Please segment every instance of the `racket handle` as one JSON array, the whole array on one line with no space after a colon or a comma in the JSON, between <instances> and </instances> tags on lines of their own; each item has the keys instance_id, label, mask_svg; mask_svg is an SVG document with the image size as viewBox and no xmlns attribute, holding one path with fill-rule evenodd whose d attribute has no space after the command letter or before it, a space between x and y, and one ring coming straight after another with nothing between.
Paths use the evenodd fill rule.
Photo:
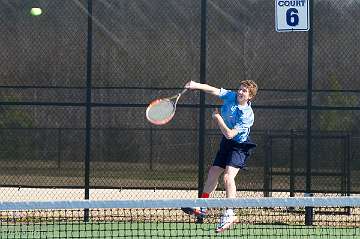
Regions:
<instances>
[{"instance_id":1,"label":"racket handle","mask_svg":"<svg viewBox=\"0 0 360 239\"><path fill-rule=\"evenodd\" d=\"M185 93L188 89L186 87L185 89L183 89L181 93L178 94L181 95Z\"/></svg>"},{"instance_id":2,"label":"racket handle","mask_svg":"<svg viewBox=\"0 0 360 239\"><path fill-rule=\"evenodd\" d=\"M180 92L177 96L175 104L175 108L176 106L176 105L182 94L184 94L188 89L186 89L186 88L181 91L183 92Z\"/></svg>"}]
</instances>

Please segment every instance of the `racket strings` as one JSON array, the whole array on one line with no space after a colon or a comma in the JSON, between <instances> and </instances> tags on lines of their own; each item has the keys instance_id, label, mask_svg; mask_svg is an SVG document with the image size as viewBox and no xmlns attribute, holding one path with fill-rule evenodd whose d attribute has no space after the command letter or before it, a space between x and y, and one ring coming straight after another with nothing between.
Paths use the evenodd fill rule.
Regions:
<instances>
[{"instance_id":1,"label":"racket strings","mask_svg":"<svg viewBox=\"0 0 360 239\"><path fill-rule=\"evenodd\" d=\"M173 102L167 99L163 99L156 102L149 107L147 113L147 117L150 121L154 122L158 122L160 123L167 120L167 119L171 119L175 111L175 106Z\"/></svg>"}]
</instances>

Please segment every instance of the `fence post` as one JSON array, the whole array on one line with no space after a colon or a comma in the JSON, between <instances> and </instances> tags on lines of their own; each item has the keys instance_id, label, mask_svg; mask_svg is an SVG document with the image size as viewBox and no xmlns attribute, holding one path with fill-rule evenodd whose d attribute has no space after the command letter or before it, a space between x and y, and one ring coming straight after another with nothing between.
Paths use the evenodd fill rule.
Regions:
<instances>
[{"instance_id":1,"label":"fence post","mask_svg":"<svg viewBox=\"0 0 360 239\"><path fill-rule=\"evenodd\" d=\"M86 88L86 120L85 143L85 169L84 176L85 174L84 183L84 187L85 199L89 199L90 178L90 169L91 137L91 82L92 50L92 0L87 0L88 6L88 27L87 32L88 30L87 45L87 60ZM89 221L89 209L84 209L84 220L85 222Z\"/></svg>"},{"instance_id":2,"label":"fence post","mask_svg":"<svg viewBox=\"0 0 360 239\"><path fill-rule=\"evenodd\" d=\"M313 223L313 217L314 213L313 211L313 207L305 207L306 214L305 215L305 225L307 226L311 226ZM311 197L314 195L311 193L306 193L305 192L304 197Z\"/></svg>"},{"instance_id":3,"label":"fence post","mask_svg":"<svg viewBox=\"0 0 360 239\"><path fill-rule=\"evenodd\" d=\"M347 150L346 161L346 172L347 176L346 185L347 196L350 196L351 192L351 163L353 158L352 157L353 154L351 153L352 151L352 137L351 133L348 133L347 136L347 147L346 152Z\"/></svg>"},{"instance_id":4,"label":"fence post","mask_svg":"<svg viewBox=\"0 0 360 239\"><path fill-rule=\"evenodd\" d=\"M295 195L295 177L294 162L295 152L294 154L295 146L295 133L294 129L291 129L290 138L290 163L289 168L290 166L290 197L294 197Z\"/></svg>"},{"instance_id":5,"label":"fence post","mask_svg":"<svg viewBox=\"0 0 360 239\"><path fill-rule=\"evenodd\" d=\"M198 195L201 195L204 182L205 154L205 94L202 92L200 92L199 127L199 149L198 172ZM201 31L200 36L201 34L200 51L200 83L206 83L207 59L206 60L207 49L206 51L207 45L207 0L201 0Z\"/></svg>"},{"instance_id":6,"label":"fence post","mask_svg":"<svg viewBox=\"0 0 360 239\"><path fill-rule=\"evenodd\" d=\"M307 96L307 105L306 109L307 113L306 142L307 147L306 148L306 153L307 157L306 164L306 183L305 194L311 194L311 170L312 140L312 88L313 66L313 9L314 3L313 5L314 0L309 0L309 10L310 28L308 34L308 73ZM312 218L312 208L306 208L306 219ZM307 222L310 222L306 220L306 225L308 225Z\"/></svg>"},{"instance_id":7,"label":"fence post","mask_svg":"<svg viewBox=\"0 0 360 239\"><path fill-rule=\"evenodd\" d=\"M272 158L272 150L271 152L272 142L271 136L268 130L265 133L265 141L264 145L265 145L264 172L264 189L263 193L264 197L271 197L271 182L272 174L271 176Z\"/></svg>"}]
</instances>

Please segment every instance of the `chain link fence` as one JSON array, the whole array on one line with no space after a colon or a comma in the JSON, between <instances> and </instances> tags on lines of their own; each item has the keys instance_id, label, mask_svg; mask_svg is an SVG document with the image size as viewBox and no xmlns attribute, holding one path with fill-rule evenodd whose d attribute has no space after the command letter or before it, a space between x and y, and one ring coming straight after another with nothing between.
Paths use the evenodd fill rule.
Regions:
<instances>
[{"instance_id":1,"label":"chain link fence","mask_svg":"<svg viewBox=\"0 0 360 239\"><path fill-rule=\"evenodd\" d=\"M247 169L237 176L238 196L291 196L305 192L348 195L360 193L359 133L360 117L359 49L356 44L360 36L359 21L360 3L350 0L314 0L311 32L275 32L274 1L256 0L235 1L231 0L153 0L149 1L105 0L24 1L18 0L2 0L0 11L0 62L0 200L162 198L175 198L196 197L218 148L221 134L211 119L211 112L222 103L208 94L203 102L199 92L188 92L180 101L175 118L167 125L159 127L151 125L144 118L145 108L152 99L177 93L187 81L194 80L229 89L237 89L241 80L248 79L255 80L260 88L254 104L255 122L251 136L258 146L252 155ZM41 7L44 13L35 17L29 14L31 7ZM214 196L223 196L222 182Z\"/></svg>"}]
</instances>

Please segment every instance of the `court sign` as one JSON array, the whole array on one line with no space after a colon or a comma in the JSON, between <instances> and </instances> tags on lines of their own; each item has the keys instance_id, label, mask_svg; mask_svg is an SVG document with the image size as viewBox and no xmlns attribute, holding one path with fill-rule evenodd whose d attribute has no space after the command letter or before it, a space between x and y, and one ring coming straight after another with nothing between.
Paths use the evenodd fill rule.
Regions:
<instances>
[{"instance_id":1,"label":"court sign","mask_svg":"<svg viewBox=\"0 0 360 239\"><path fill-rule=\"evenodd\" d=\"M310 23L309 22L309 0L275 0L275 23L276 31L280 32L295 31L308 31Z\"/></svg>"}]
</instances>

